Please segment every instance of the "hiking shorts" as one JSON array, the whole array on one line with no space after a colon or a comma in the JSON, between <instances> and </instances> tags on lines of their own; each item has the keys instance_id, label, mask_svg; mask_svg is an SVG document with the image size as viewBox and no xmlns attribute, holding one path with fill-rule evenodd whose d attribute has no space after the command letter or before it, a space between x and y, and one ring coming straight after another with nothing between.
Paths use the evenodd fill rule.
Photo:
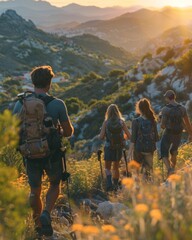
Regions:
<instances>
[{"instance_id":1,"label":"hiking shorts","mask_svg":"<svg viewBox=\"0 0 192 240\"><path fill-rule=\"evenodd\" d=\"M141 164L145 166L146 169L151 170L153 169L153 160L154 152L144 153L146 152L137 152L135 149L134 152L134 160Z\"/></svg>"},{"instance_id":2,"label":"hiking shorts","mask_svg":"<svg viewBox=\"0 0 192 240\"><path fill-rule=\"evenodd\" d=\"M165 158L163 157L168 158L170 153L172 155L177 155L178 153L178 149L181 142L181 138L182 134L177 134L164 133L161 139L160 144L160 159Z\"/></svg>"},{"instance_id":3,"label":"hiking shorts","mask_svg":"<svg viewBox=\"0 0 192 240\"><path fill-rule=\"evenodd\" d=\"M104 160L107 161L120 161L122 157L122 149L111 149L110 147L106 146L104 148Z\"/></svg>"},{"instance_id":4,"label":"hiking shorts","mask_svg":"<svg viewBox=\"0 0 192 240\"><path fill-rule=\"evenodd\" d=\"M24 159L25 163L26 170L30 187L35 188L37 188L41 186L42 180L42 176L44 175L44 171L47 174L48 178L49 181L51 185L59 185L60 181L62 177L63 168L62 165L62 157L60 152L56 152L51 159L47 158L37 159Z\"/></svg>"}]
</instances>

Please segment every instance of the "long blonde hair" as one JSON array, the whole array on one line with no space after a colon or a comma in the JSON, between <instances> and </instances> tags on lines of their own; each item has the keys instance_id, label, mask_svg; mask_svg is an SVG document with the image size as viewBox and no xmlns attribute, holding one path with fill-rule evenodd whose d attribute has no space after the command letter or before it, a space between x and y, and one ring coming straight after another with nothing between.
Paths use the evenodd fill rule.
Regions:
<instances>
[{"instance_id":1,"label":"long blonde hair","mask_svg":"<svg viewBox=\"0 0 192 240\"><path fill-rule=\"evenodd\" d=\"M120 111L117 105L116 104L113 104L109 105L105 114L105 120L116 119L120 119L124 120Z\"/></svg>"}]
</instances>

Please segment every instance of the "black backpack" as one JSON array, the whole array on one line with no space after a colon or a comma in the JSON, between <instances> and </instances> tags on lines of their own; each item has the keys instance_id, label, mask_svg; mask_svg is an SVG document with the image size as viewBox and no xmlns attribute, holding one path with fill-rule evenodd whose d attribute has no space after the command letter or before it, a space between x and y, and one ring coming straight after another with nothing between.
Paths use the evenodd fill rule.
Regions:
<instances>
[{"instance_id":1,"label":"black backpack","mask_svg":"<svg viewBox=\"0 0 192 240\"><path fill-rule=\"evenodd\" d=\"M125 140L124 139L124 134L121 120L119 119L111 119L107 121L106 130L107 139L109 143L110 148L115 150L120 149L124 147Z\"/></svg>"},{"instance_id":2,"label":"black backpack","mask_svg":"<svg viewBox=\"0 0 192 240\"><path fill-rule=\"evenodd\" d=\"M167 132L174 134L181 134L183 130L183 115L181 107L179 104L175 106L170 104L166 106L170 109L167 115Z\"/></svg>"},{"instance_id":3,"label":"black backpack","mask_svg":"<svg viewBox=\"0 0 192 240\"><path fill-rule=\"evenodd\" d=\"M147 153L155 151L156 147L156 138L155 125L156 124L151 121L147 119L142 119L144 118L140 117L135 120L138 122L138 134L136 142L136 150L139 152L145 152Z\"/></svg>"}]
</instances>

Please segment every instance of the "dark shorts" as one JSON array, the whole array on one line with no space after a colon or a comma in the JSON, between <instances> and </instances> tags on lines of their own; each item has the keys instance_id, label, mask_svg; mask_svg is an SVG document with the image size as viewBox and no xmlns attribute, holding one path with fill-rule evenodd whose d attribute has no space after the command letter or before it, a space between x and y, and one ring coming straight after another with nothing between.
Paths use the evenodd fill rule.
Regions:
<instances>
[{"instance_id":1,"label":"dark shorts","mask_svg":"<svg viewBox=\"0 0 192 240\"><path fill-rule=\"evenodd\" d=\"M179 134L175 135L177 134L164 133L161 139L160 144L160 150L161 158L168 157L169 157L169 154L173 155L177 155L178 153L178 149L180 145L181 141L181 138L182 134Z\"/></svg>"},{"instance_id":2,"label":"dark shorts","mask_svg":"<svg viewBox=\"0 0 192 240\"><path fill-rule=\"evenodd\" d=\"M34 188L37 188L41 186L42 181L42 177L45 171L46 175L47 174L49 181L51 185L59 185L60 181L62 177L63 168L62 167L62 157L60 152L57 152L52 158L52 159L47 158L28 160L30 159L25 159L25 165L28 178L29 185Z\"/></svg>"},{"instance_id":3,"label":"dark shorts","mask_svg":"<svg viewBox=\"0 0 192 240\"><path fill-rule=\"evenodd\" d=\"M115 150L105 146L104 151L104 160L107 161L120 161L122 157L122 149L119 149Z\"/></svg>"}]
</instances>

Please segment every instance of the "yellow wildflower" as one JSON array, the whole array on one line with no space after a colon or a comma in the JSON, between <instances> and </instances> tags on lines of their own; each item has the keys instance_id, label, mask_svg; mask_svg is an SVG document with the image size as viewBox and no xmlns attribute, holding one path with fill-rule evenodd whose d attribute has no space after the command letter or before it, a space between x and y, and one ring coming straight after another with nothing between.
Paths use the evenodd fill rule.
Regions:
<instances>
[{"instance_id":1,"label":"yellow wildflower","mask_svg":"<svg viewBox=\"0 0 192 240\"><path fill-rule=\"evenodd\" d=\"M133 160L128 163L128 167L131 169L139 170L140 166L140 165L137 161Z\"/></svg>"},{"instance_id":2,"label":"yellow wildflower","mask_svg":"<svg viewBox=\"0 0 192 240\"><path fill-rule=\"evenodd\" d=\"M173 174L168 177L168 181L173 182L180 182L181 178L181 176L177 174Z\"/></svg>"},{"instance_id":3,"label":"yellow wildflower","mask_svg":"<svg viewBox=\"0 0 192 240\"><path fill-rule=\"evenodd\" d=\"M120 240L120 238L116 235L115 235L111 237L111 240Z\"/></svg>"},{"instance_id":4,"label":"yellow wildflower","mask_svg":"<svg viewBox=\"0 0 192 240\"><path fill-rule=\"evenodd\" d=\"M116 232L116 228L114 226L110 225L103 225L102 228L103 231L106 232Z\"/></svg>"},{"instance_id":5,"label":"yellow wildflower","mask_svg":"<svg viewBox=\"0 0 192 240\"><path fill-rule=\"evenodd\" d=\"M131 189L132 188L134 184L134 180L131 178L125 178L122 180L122 184L125 185L126 188Z\"/></svg>"},{"instance_id":6,"label":"yellow wildflower","mask_svg":"<svg viewBox=\"0 0 192 240\"><path fill-rule=\"evenodd\" d=\"M130 225L132 224L126 224L124 227L124 229L132 233L134 232L134 230L132 226Z\"/></svg>"},{"instance_id":7,"label":"yellow wildflower","mask_svg":"<svg viewBox=\"0 0 192 240\"><path fill-rule=\"evenodd\" d=\"M92 234L97 235L99 233L99 229L97 227L93 226L84 226L83 228L83 232L86 234Z\"/></svg>"},{"instance_id":8,"label":"yellow wildflower","mask_svg":"<svg viewBox=\"0 0 192 240\"><path fill-rule=\"evenodd\" d=\"M135 206L135 210L137 213L144 214L147 212L148 212L149 209L147 205L145 204L138 204Z\"/></svg>"},{"instance_id":9,"label":"yellow wildflower","mask_svg":"<svg viewBox=\"0 0 192 240\"><path fill-rule=\"evenodd\" d=\"M189 165L191 162L191 160L186 160L185 163L187 165Z\"/></svg>"},{"instance_id":10,"label":"yellow wildflower","mask_svg":"<svg viewBox=\"0 0 192 240\"><path fill-rule=\"evenodd\" d=\"M137 198L138 200L142 200L143 196L140 192L138 195L137 193Z\"/></svg>"},{"instance_id":11,"label":"yellow wildflower","mask_svg":"<svg viewBox=\"0 0 192 240\"><path fill-rule=\"evenodd\" d=\"M160 210L158 209L154 209L150 211L150 214L151 218L156 220L157 221L161 221L162 219L162 214Z\"/></svg>"},{"instance_id":12,"label":"yellow wildflower","mask_svg":"<svg viewBox=\"0 0 192 240\"><path fill-rule=\"evenodd\" d=\"M81 224L73 224L72 229L72 231L83 231L83 225Z\"/></svg>"}]
</instances>

